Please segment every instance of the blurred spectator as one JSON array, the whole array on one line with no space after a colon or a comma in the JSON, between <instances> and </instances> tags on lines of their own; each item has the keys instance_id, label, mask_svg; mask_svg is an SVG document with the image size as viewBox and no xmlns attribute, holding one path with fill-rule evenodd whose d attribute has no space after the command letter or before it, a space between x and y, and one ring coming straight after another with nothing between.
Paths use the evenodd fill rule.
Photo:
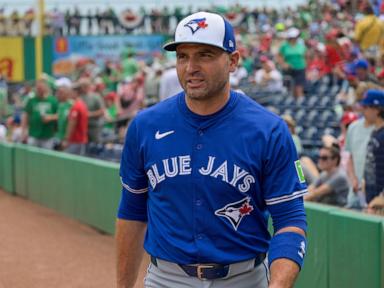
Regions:
<instances>
[{"instance_id":1,"label":"blurred spectator","mask_svg":"<svg viewBox=\"0 0 384 288\"><path fill-rule=\"evenodd\" d=\"M23 131L21 125L21 118L19 115L15 114L15 116L9 117L7 121L8 131L8 137L12 143L22 143L23 139Z\"/></svg>"},{"instance_id":2,"label":"blurred spectator","mask_svg":"<svg viewBox=\"0 0 384 288\"><path fill-rule=\"evenodd\" d=\"M128 47L123 53L122 58L123 58L122 63L122 69L123 77L124 79L129 78L133 78L135 75L139 70L139 65L136 59L135 58L136 53L134 49L132 47Z\"/></svg>"},{"instance_id":3,"label":"blurred spectator","mask_svg":"<svg viewBox=\"0 0 384 288\"><path fill-rule=\"evenodd\" d=\"M309 57L308 62L309 60L308 65L306 69L306 72L307 78L310 83L310 84L314 85L323 77L324 77L327 72L326 70L325 51L325 45L322 43L318 43L313 51L313 55Z\"/></svg>"},{"instance_id":4,"label":"blurred spectator","mask_svg":"<svg viewBox=\"0 0 384 288\"><path fill-rule=\"evenodd\" d=\"M78 88L77 90L80 94L82 99L87 106L88 114L88 142L93 143L99 143L100 141L101 132L103 124L104 110L104 105L100 95L96 94L91 91L91 86L92 84L90 79L86 78L80 78L77 84Z\"/></svg>"},{"instance_id":5,"label":"blurred spectator","mask_svg":"<svg viewBox=\"0 0 384 288\"><path fill-rule=\"evenodd\" d=\"M375 75L369 71L369 63L367 60L363 59L358 59L354 64L354 68L355 68L354 72L359 81L370 82L379 84L378 83L378 81Z\"/></svg>"},{"instance_id":6,"label":"blurred spectator","mask_svg":"<svg viewBox=\"0 0 384 288\"><path fill-rule=\"evenodd\" d=\"M0 8L0 35L4 35L7 34L6 21L6 17L4 13L4 8Z\"/></svg>"},{"instance_id":7,"label":"blurred spectator","mask_svg":"<svg viewBox=\"0 0 384 288\"><path fill-rule=\"evenodd\" d=\"M33 23L35 19L35 13L33 8L29 9L25 12L23 20L24 20L24 34L29 35L27 36L32 36L32 29Z\"/></svg>"},{"instance_id":8,"label":"blurred spectator","mask_svg":"<svg viewBox=\"0 0 384 288\"><path fill-rule=\"evenodd\" d=\"M55 123L47 117L57 112L57 99L50 95L50 91L45 81L40 79L36 83L36 96L27 100L25 108L25 112L23 115L22 125L23 131L23 139L27 140L28 144L42 148L52 149L54 144Z\"/></svg>"},{"instance_id":9,"label":"blurred spectator","mask_svg":"<svg viewBox=\"0 0 384 288\"><path fill-rule=\"evenodd\" d=\"M369 58L378 58L380 51L380 46L384 39L384 25L380 19L375 15L371 5L367 4L364 9L364 15L365 15L362 19L358 20L355 26L354 36L354 40L358 43L365 56Z\"/></svg>"},{"instance_id":10,"label":"blurred spectator","mask_svg":"<svg viewBox=\"0 0 384 288\"><path fill-rule=\"evenodd\" d=\"M321 147L319 154L319 160L318 164L321 171L322 171L318 179L313 184L308 187L308 194L304 196L304 200L309 201L313 201L342 207L346 204L349 187L348 179L346 173L339 167L340 161L340 150L334 145L330 147Z\"/></svg>"},{"instance_id":11,"label":"blurred spectator","mask_svg":"<svg viewBox=\"0 0 384 288\"><path fill-rule=\"evenodd\" d=\"M159 102L160 84L160 82L161 76L163 72L162 66L159 62L154 62L151 68L147 71L145 79L145 89L146 93L145 102L145 106L150 106L158 102Z\"/></svg>"},{"instance_id":12,"label":"blurred spectator","mask_svg":"<svg viewBox=\"0 0 384 288\"><path fill-rule=\"evenodd\" d=\"M73 100L73 104L69 112L68 119L68 123L67 128L66 135L62 144L62 148L65 152L73 154L81 155L85 155L86 149L86 145L88 142L88 110L86 105L80 96L83 92L83 90L79 84L75 84L73 88L71 95Z\"/></svg>"},{"instance_id":13,"label":"blurred spectator","mask_svg":"<svg viewBox=\"0 0 384 288\"><path fill-rule=\"evenodd\" d=\"M298 154L299 155L301 154L303 150L300 138L299 137L296 133L295 129L296 127L296 123L292 116L287 114L284 114L282 117L283 119L286 123L289 129Z\"/></svg>"},{"instance_id":14,"label":"blurred spectator","mask_svg":"<svg viewBox=\"0 0 384 288\"><path fill-rule=\"evenodd\" d=\"M247 78L248 74L247 70L242 66L242 60L240 60L238 66L235 71L230 73L230 83L232 88L233 86L233 89L237 89L242 82L244 80Z\"/></svg>"},{"instance_id":15,"label":"blurred spectator","mask_svg":"<svg viewBox=\"0 0 384 288\"><path fill-rule=\"evenodd\" d=\"M3 74L0 73L0 121L5 118L8 114L8 85L6 79Z\"/></svg>"},{"instance_id":16,"label":"blurred spectator","mask_svg":"<svg viewBox=\"0 0 384 288\"><path fill-rule=\"evenodd\" d=\"M119 96L118 106L119 112L118 120L117 124L117 128L120 134L124 134L123 131L125 131L127 127L129 122L143 106L145 96L144 77L143 75L139 75L133 79L129 81L125 80L118 86L118 90L117 92Z\"/></svg>"},{"instance_id":17,"label":"blurred spectator","mask_svg":"<svg viewBox=\"0 0 384 288\"><path fill-rule=\"evenodd\" d=\"M20 35L21 29L21 18L19 12L16 10L14 10L10 16L11 21L12 33L10 34L15 35Z\"/></svg>"},{"instance_id":18,"label":"blurred spectator","mask_svg":"<svg viewBox=\"0 0 384 288\"><path fill-rule=\"evenodd\" d=\"M365 113L363 113L364 117L355 121L348 126L345 138L345 151L349 153L349 161L347 161L348 169L347 169L352 186L348 196L347 207L349 208L362 209L365 205L365 197L362 190L362 182L364 171L368 142L374 127L370 118L365 117Z\"/></svg>"},{"instance_id":19,"label":"blurred spectator","mask_svg":"<svg viewBox=\"0 0 384 288\"><path fill-rule=\"evenodd\" d=\"M180 84L177 74L176 69L176 65L175 60L170 60L168 67L163 73L160 80L159 95L159 97L160 101L161 101L175 95L180 92L184 90L183 89Z\"/></svg>"},{"instance_id":20,"label":"blurred spectator","mask_svg":"<svg viewBox=\"0 0 384 288\"><path fill-rule=\"evenodd\" d=\"M116 65L111 61L106 61L105 67L102 73L102 79L106 86L107 91L115 91L117 90L117 86L119 82L120 78L120 74L116 67Z\"/></svg>"},{"instance_id":21,"label":"blurred spectator","mask_svg":"<svg viewBox=\"0 0 384 288\"><path fill-rule=\"evenodd\" d=\"M117 99L117 93L115 92L110 92L104 97L105 107L105 116L104 114L105 123L102 132L103 140L113 140L116 133L115 128L116 121L118 116L118 106L116 105Z\"/></svg>"},{"instance_id":22,"label":"blurred spectator","mask_svg":"<svg viewBox=\"0 0 384 288\"><path fill-rule=\"evenodd\" d=\"M57 98L59 102L58 106L57 117L57 132L56 136L60 144L64 141L67 132L68 118L69 112L73 104L72 87L72 82L67 78L61 78L56 81L57 92L56 92Z\"/></svg>"},{"instance_id":23,"label":"blurred spectator","mask_svg":"<svg viewBox=\"0 0 384 288\"><path fill-rule=\"evenodd\" d=\"M338 138L337 141L340 146L341 150L343 150L345 146L345 140L347 132L348 127L355 121L359 119L359 115L351 111L346 111L342 116L340 121L341 133Z\"/></svg>"},{"instance_id":24,"label":"blurred spectator","mask_svg":"<svg viewBox=\"0 0 384 288\"><path fill-rule=\"evenodd\" d=\"M364 173L366 200L368 204L377 196L384 191L384 91L380 90L368 90L364 98L361 102L363 109L364 116L372 123L374 124L374 130L368 143L366 161Z\"/></svg>"},{"instance_id":25,"label":"blurred spectator","mask_svg":"<svg viewBox=\"0 0 384 288\"><path fill-rule=\"evenodd\" d=\"M2 123L0 121L0 143L3 142L7 142L7 130L6 126Z\"/></svg>"},{"instance_id":26,"label":"blurred spectator","mask_svg":"<svg viewBox=\"0 0 384 288\"><path fill-rule=\"evenodd\" d=\"M294 27L290 27L286 32L287 41L283 42L279 49L279 55L278 60L284 72L284 74L292 78L293 82L293 94L297 99L304 96L304 86L306 82L306 77L305 73L306 65L306 52L307 50L305 45L300 37L300 30Z\"/></svg>"},{"instance_id":27,"label":"blurred spectator","mask_svg":"<svg viewBox=\"0 0 384 288\"><path fill-rule=\"evenodd\" d=\"M281 73L277 70L274 63L269 59L265 56L260 56L260 60L262 64L262 68L256 71L255 78L256 86L260 88L262 91L269 92L283 92L283 81Z\"/></svg>"},{"instance_id":28,"label":"blurred spectator","mask_svg":"<svg viewBox=\"0 0 384 288\"><path fill-rule=\"evenodd\" d=\"M344 55L342 47L339 43L338 38L340 32L336 29L332 29L332 30L328 32L325 36L325 61L326 65L325 72L330 78L330 85L338 84L337 82L344 77L344 71L343 67L346 60L346 55Z\"/></svg>"}]
</instances>

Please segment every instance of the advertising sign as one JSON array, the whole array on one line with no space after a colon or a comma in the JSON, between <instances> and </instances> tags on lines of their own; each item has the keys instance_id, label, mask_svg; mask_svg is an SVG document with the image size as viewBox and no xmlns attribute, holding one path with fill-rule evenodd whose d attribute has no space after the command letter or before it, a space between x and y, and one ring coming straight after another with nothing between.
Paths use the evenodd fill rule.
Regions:
<instances>
[{"instance_id":1,"label":"advertising sign","mask_svg":"<svg viewBox=\"0 0 384 288\"><path fill-rule=\"evenodd\" d=\"M59 37L53 38L53 61L53 75L66 75L71 73L75 68L76 63L80 60L86 59L90 59L94 61L103 68L106 61L121 62L122 56L128 49L135 52L136 58L144 60L152 57L154 53L159 53L164 42L164 37L160 35L122 35L120 36L79 36Z\"/></svg>"}]
</instances>

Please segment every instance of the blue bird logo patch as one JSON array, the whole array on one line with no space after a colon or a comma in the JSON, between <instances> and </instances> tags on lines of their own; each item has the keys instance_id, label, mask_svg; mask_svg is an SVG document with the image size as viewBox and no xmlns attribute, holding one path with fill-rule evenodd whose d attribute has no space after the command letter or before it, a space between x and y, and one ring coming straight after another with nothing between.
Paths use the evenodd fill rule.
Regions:
<instances>
[{"instance_id":1,"label":"blue bird logo patch","mask_svg":"<svg viewBox=\"0 0 384 288\"><path fill-rule=\"evenodd\" d=\"M190 28L192 33L193 34L200 29L204 29L209 26L208 25L206 22L206 18L202 18L198 19L195 19L191 20L183 26Z\"/></svg>"}]
</instances>

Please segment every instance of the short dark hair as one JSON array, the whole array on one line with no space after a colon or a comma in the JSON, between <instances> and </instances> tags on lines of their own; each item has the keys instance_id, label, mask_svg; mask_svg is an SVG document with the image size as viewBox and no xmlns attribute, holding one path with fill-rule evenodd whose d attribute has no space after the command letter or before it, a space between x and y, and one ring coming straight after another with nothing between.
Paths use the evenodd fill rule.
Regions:
<instances>
[{"instance_id":1,"label":"short dark hair","mask_svg":"<svg viewBox=\"0 0 384 288\"><path fill-rule=\"evenodd\" d=\"M336 159L337 159L337 166L339 166L341 160L340 147L338 143L332 143L332 145L330 146L324 146L320 148L323 149L324 149L330 152L331 156L331 158Z\"/></svg>"}]
</instances>

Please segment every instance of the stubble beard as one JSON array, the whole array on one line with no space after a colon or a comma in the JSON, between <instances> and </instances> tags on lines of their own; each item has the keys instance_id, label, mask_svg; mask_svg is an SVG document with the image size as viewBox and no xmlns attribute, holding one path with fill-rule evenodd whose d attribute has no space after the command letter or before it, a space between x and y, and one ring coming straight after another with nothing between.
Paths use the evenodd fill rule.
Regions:
<instances>
[{"instance_id":1,"label":"stubble beard","mask_svg":"<svg viewBox=\"0 0 384 288\"><path fill-rule=\"evenodd\" d=\"M212 88L212 89L207 88L191 89L185 88L185 93L189 99L196 101L206 101L214 98L218 95L220 95L222 91L224 91L226 85L228 80L222 80L222 81L216 84Z\"/></svg>"}]
</instances>

